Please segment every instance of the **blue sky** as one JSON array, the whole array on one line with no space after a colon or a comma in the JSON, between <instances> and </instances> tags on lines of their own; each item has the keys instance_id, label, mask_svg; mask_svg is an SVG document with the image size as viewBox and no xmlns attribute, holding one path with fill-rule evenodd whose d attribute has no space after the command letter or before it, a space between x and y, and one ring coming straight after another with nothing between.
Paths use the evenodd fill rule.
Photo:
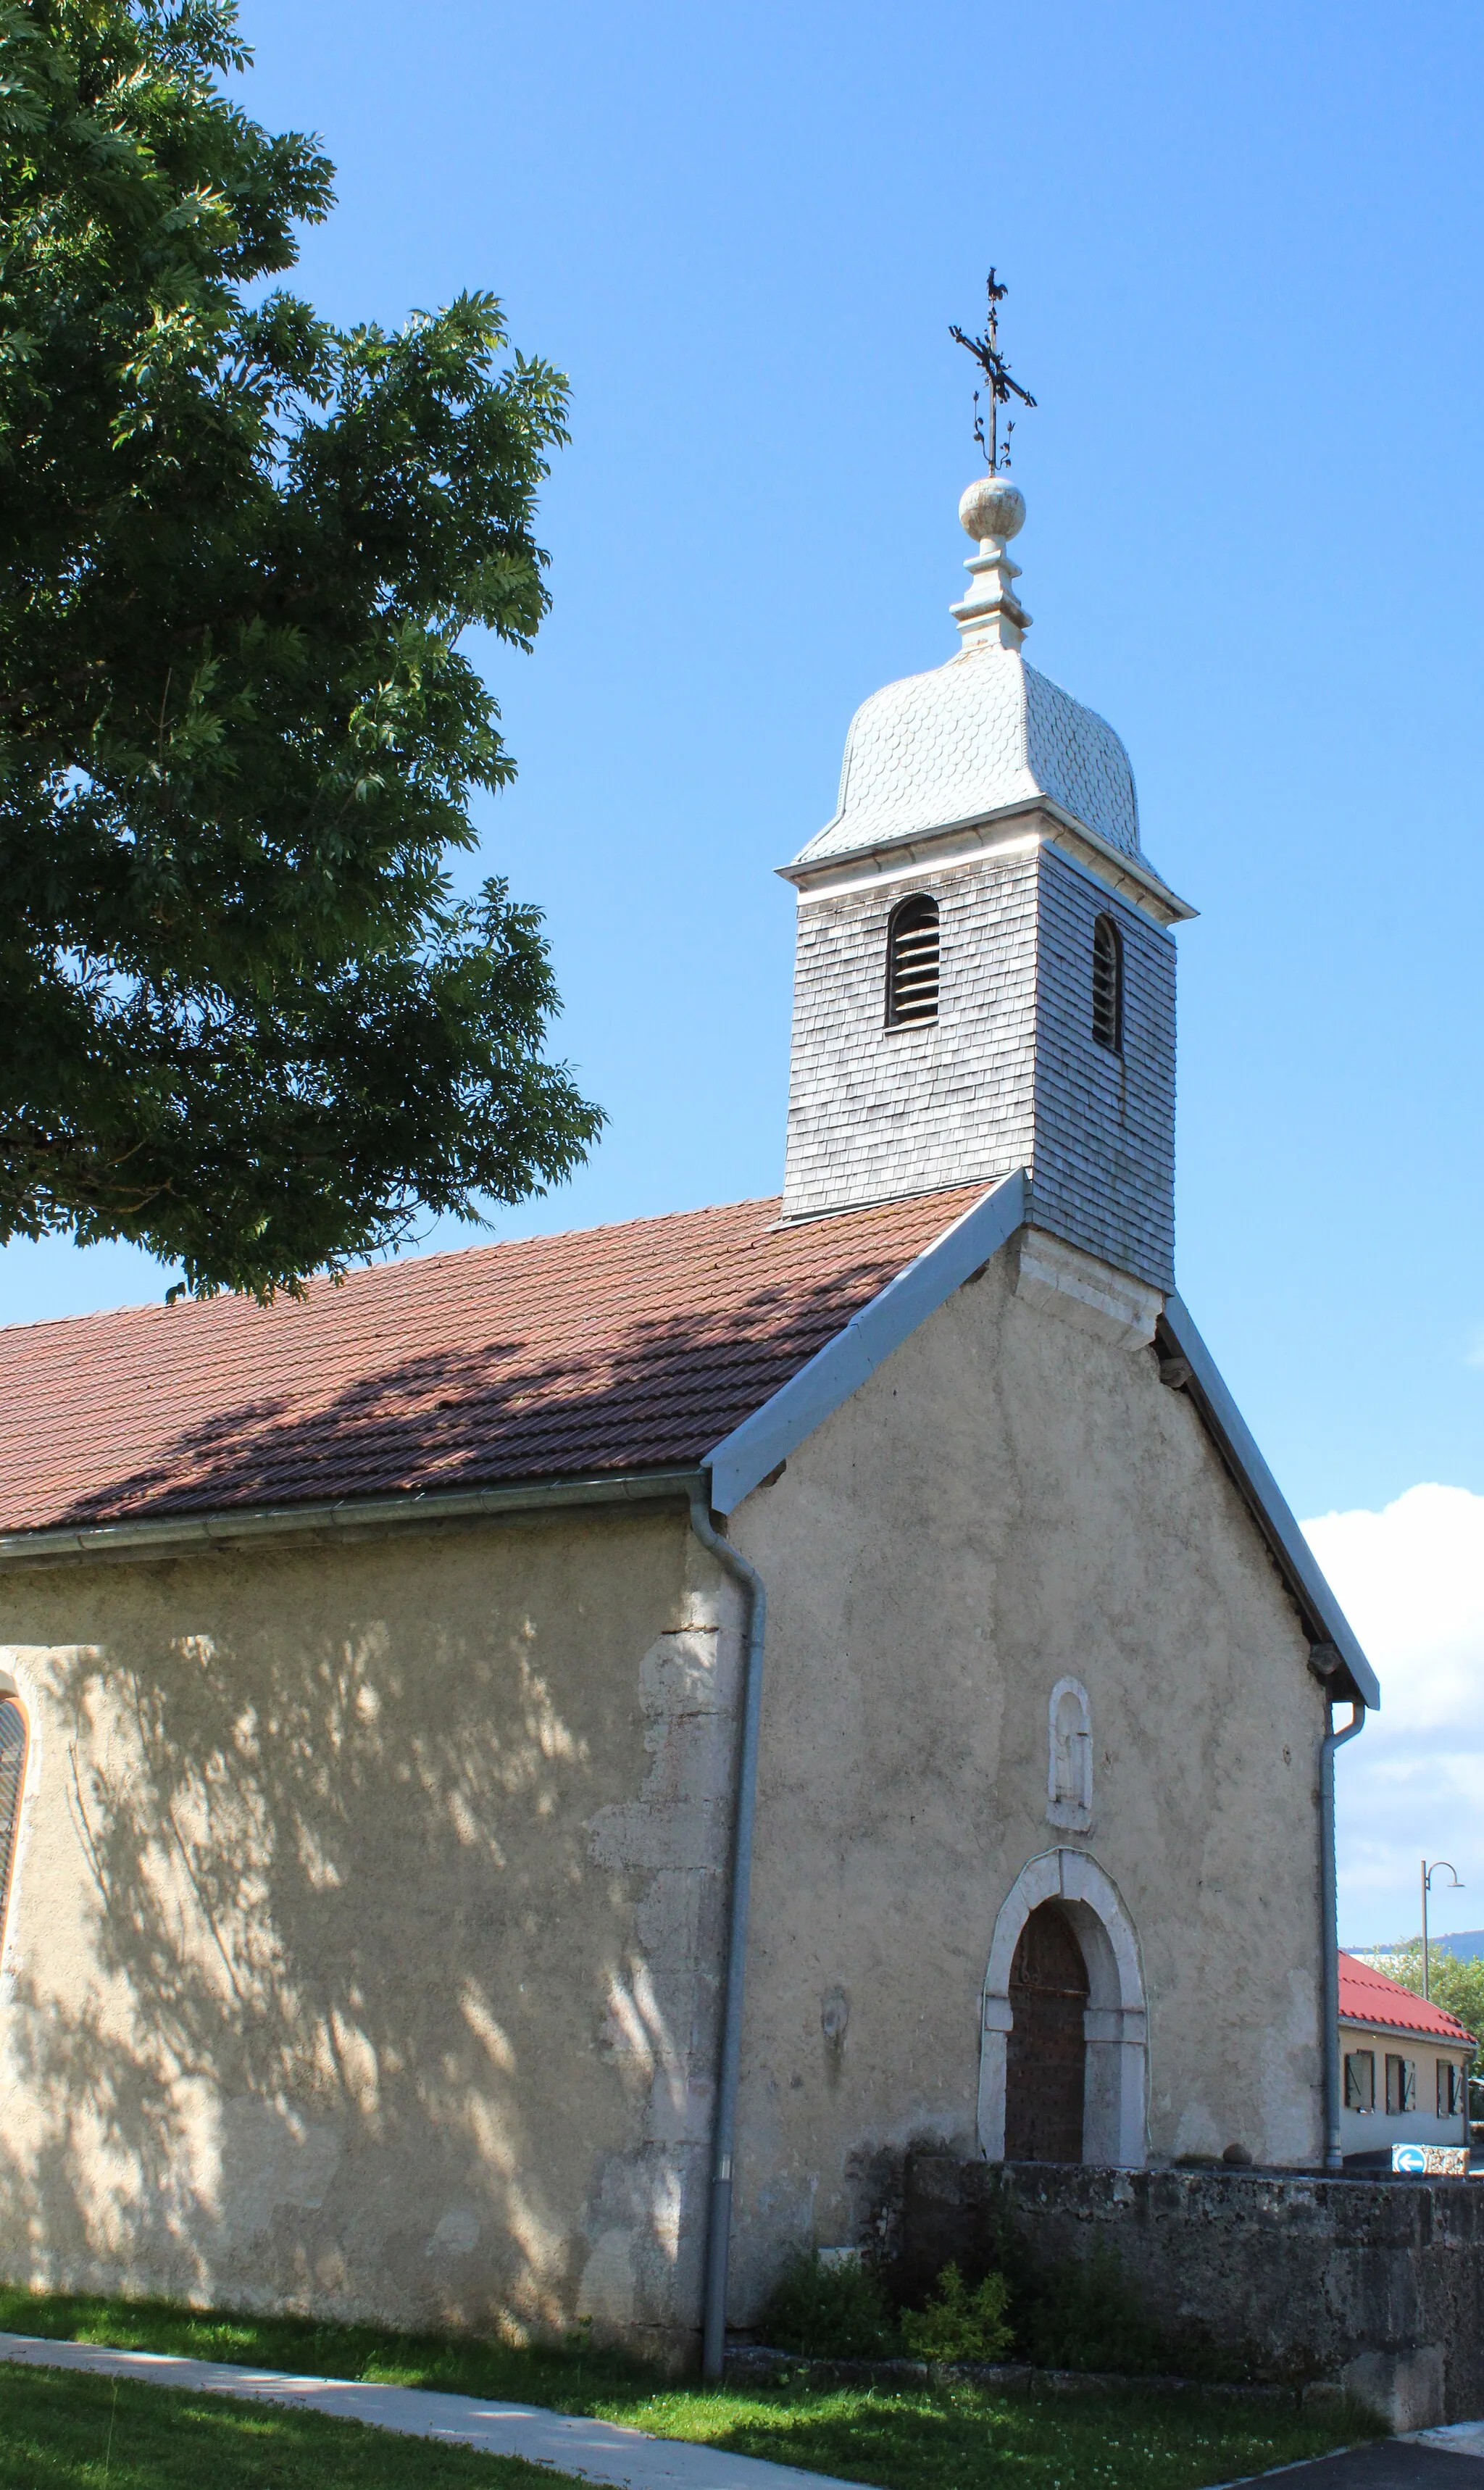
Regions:
<instances>
[{"instance_id":1,"label":"blue sky","mask_svg":"<svg viewBox=\"0 0 1484 2490\"><path fill-rule=\"evenodd\" d=\"M245 99L265 121L317 129L339 168L339 210L305 246L302 285L330 314L391 320L476 284L505 297L516 340L570 371L574 436L544 501L555 609L534 657L489 653L520 778L484 811L485 859L545 908L567 1009L558 1039L612 1119L594 1165L562 1196L497 1218L496 1234L623 1218L773 1189L781 1172L793 902L773 872L829 814L849 713L874 686L950 654L963 545L954 506L973 471L967 366L946 327L977 322L987 263L1010 278L1004 342L1041 404L1016 430L1031 656L1116 723L1134 756L1149 854L1203 914L1181 933L1178 1261L1183 1291L1296 1510L1376 1515L1428 1482L1484 1496L1479 765L1482 14L1473 7L1057 5L591 6L576 0L245 0L258 63ZM0 1311L17 1321L157 1295L165 1277L138 1255L58 1243L5 1252ZM1463 1842L1431 1747L1387 1785L1397 1814L1353 1936L1391 1933L1407 1849ZM1484 1841L1471 1886L1454 1925L1484 1925ZM1407 1616L1387 1687L1408 1683Z\"/></svg>"}]
</instances>

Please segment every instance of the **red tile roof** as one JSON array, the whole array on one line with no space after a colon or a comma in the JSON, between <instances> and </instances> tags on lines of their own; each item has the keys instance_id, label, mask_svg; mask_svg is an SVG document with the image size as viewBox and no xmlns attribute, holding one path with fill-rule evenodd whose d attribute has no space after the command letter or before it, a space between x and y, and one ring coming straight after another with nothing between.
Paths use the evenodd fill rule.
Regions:
<instances>
[{"instance_id":1,"label":"red tile roof","mask_svg":"<svg viewBox=\"0 0 1484 2490\"><path fill-rule=\"evenodd\" d=\"M1472 2046L1474 2039L1455 2016L1414 1993L1367 1963L1342 1951L1339 1955L1339 2012L1344 2020Z\"/></svg>"},{"instance_id":2,"label":"red tile roof","mask_svg":"<svg viewBox=\"0 0 1484 2490\"><path fill-rule=\"evenodd\" d=\"M977 1185L779 1229L775 1199L377 1265L266 1310L235 1296L0 1330L0 1531L14 1531L691 1463L765 1402L860 1308L983 1195Z\"/></svg>"}]
</instances>

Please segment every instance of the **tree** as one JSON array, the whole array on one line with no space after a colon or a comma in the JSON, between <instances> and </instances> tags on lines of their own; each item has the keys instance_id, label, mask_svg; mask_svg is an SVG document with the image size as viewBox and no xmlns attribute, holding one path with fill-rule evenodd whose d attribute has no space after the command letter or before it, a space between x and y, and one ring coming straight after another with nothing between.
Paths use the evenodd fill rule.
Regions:
<instances>
[{"instance_id":1,"label":"tree","mask_svg":"<svg viewBox=\"0 0 1484 2490\"><path fill-rule=\"evenodd\" d=\"M268 134L222 88L248 61L227 0L0 0L0 1236L128 1237L182 1267L189 1288L289 1289L408 1235L421 1208L477 1218L480 1200L515 1201L579 1164L602 1120L542 1049L556 998L538 915L492 879L472 903L451 898L449 852L474 846L470 797L510 778L496 705L458 642L477 623L528 650L548 603L533 518L549 448L566 440L564 376L509 349L497 301L474 293L395 332L334 329L270 279L295 263L295 226L327 215L333 167L306 136Z\"/></svg>"}]
</instances>

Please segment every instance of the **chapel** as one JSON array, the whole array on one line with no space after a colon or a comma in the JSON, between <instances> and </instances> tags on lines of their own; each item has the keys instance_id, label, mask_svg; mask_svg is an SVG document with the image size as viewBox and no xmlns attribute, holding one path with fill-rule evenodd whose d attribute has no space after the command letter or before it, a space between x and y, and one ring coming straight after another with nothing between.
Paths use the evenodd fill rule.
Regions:
<instances>
[{"instance_id":1,"label":"chapel","mask_svg":"<svg viewBox=\"0 0 1484 2490\"><path fill-rule=\"evenodd\" d=\"M1112 728L1027 663L1012 543L1026 509L1007 475L988 473L962 497L971 555L945 663L874 693L850 724L835 813L784 870L799 899L792 1066L781 1196L371 1267L295 1303L181 1302L0 1332L7 1430L0 1451L0 2259L9 2281L429 2325L599 2333L684 2360L753 2316L789 2252L867 2242L905 2154L1142 2167L1222 2157L1296 2170L1338 2166L1332 1758L1379 1699L1375 1679L1177 1290L1174 1256L1177 896L1144 851L1130 761Z\"/></svg>"}]
</instances>

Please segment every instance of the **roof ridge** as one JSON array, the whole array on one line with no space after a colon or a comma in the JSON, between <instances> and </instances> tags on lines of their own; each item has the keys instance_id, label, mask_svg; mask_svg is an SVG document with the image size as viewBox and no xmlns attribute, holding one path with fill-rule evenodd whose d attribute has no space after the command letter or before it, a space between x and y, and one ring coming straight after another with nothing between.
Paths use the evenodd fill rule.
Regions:
<instances>
[{"instance_id":1,"label":"roof ridge","mask_svg":"<svg viewBox=\"0 0 1484 2490\"><path fill-rule=\"evenodd\" d=\"M347 1286L375 1272L427 1270L444 1263L487 1256L524 1244L555 1244L568 1237L597 1236L663 1226L729 1211L774 1209L781 1202L781 1192L767 1195L568 1229L538 1231L527 1236L494 1238L485 1243L444 1247L429 1253L392 1254L363 1260L335 1280L322 1271L310 1275L307 1287ZM171 1307L162 1297L62 1316L44 1317L32 1321L0 1322L0 1341L20 1333L35 1334L116 1321L128 1317L174 1314L188 1307L225 1302L249 1302L245 1292L223 1289L205 1297L184 1297Z\"/></svg>"}]
</instances>

